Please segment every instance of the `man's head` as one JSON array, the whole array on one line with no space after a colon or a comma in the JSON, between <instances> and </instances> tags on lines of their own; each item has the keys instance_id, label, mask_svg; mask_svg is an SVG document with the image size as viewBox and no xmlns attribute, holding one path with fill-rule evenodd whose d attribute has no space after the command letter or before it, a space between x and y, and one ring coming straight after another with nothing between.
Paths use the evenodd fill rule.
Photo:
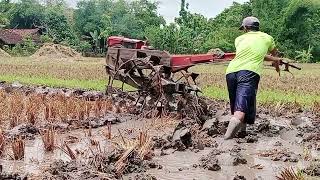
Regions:
<instances>
[{"instance_id":1,"label":"man's head","mask_svg":"<svg viewBox=\"0 0 320 180\"><path fill-rule=\"evenodd\" d=\"M259 31L260 23L259 19L255 17L251 17L253 16L249 17L246 17L243 21L241 27L239 28L240 30L249 31Z\"/></svg>"}]
</instances>

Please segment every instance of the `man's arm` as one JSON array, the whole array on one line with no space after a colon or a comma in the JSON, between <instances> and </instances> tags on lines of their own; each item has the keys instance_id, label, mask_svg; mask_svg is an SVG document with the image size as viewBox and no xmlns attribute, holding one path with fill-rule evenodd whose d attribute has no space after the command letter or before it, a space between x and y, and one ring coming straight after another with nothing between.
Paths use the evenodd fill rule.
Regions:
<instances>
[{"instance_id":1,"label":"man's arm","mask_svg":"<svg viewBox=\"0 0 320 180\"><path fill-rule=\"evenodd\" d=\"M272 62L279 62L283 60L282 58L276 56L278 56L278 51L275 47L271 52L270 50L270 54L267 54L264 59L265 61Z\"/></svg>"},{"instance_id":2,"label":"man's arm","mask_svg":"<svg viewBox=\"0 0 320 180\"><path fill-rule=\"evenodd\" d=\"M282 58L277 57L270 55L266 55L264 59L265 61L272 62L278 62L282 61Z\"/></svg>"},{"instance_id":3,"label":"man's arm","mask_svg":"<svg viewBox=\"0 0 320 180\"><path fill-rule=\"evenodd\" d=\"M276 69L276 70L279 74L280 76L280 65L282 61L282 58L276 56L278 56L278 50L275 48L273 48L270 52L270 54L267 54L264 59L265 61L272 62L272 67L273 65Z\"/></svg>"}]
</instances>

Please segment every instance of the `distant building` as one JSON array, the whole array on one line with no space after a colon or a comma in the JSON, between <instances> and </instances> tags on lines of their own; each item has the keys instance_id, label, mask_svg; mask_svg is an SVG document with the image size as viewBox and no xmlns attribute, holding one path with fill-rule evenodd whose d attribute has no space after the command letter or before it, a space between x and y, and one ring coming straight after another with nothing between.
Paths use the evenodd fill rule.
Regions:
<instances>
[{"instance_id":1,"label":"distant building","mask_svg":"<svg viewBox=\"0 0 320 180\"><path fill-rule=\"evenodd\" d=\"M39 43L40 41L40 37L42 33L42 30L38 28L34 28L36 29L0 29L0 47L2 47L5 45L12 47L17 44L22 43L24 38L29 37L33 38L32 39L35 43Z\"/></svg>"}]
</instances>

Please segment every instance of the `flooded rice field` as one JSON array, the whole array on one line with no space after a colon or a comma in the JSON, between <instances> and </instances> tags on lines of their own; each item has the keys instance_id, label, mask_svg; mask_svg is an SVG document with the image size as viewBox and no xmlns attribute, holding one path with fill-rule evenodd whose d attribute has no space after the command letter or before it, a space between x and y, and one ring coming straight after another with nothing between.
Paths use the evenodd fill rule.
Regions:
<instances>
[{"instance_id":1,"label":"flooded rice field","mask_svg":"<svg viewBox=\"0 0 320 180\"><path fill-rule=\"evenodd\" d=\"M145 115L155 113L143 113L136 104L134 96L120 95L107 96L100 92L63 89L56 89L45 87L26 87L18 84L10 85L1 83L0 90L1 97L0 111L4 112L1 116L0 149L1 154L0 163L0 179L130 179L153 179L174 180L178 179L191 180L207 180L211 179L224 180L255 179L259 180L286 179L320 179L320 118L308 111L284 112L280 115L271 115L268 110L261 108L255 125L248 126L246 134L239 134L237 138L226 141L222 139L230 118L228 107L225 102L215 101L200 97L193 97L188 101L180 104L179 110L160 116Z\"/></svg>"}]
</instances>

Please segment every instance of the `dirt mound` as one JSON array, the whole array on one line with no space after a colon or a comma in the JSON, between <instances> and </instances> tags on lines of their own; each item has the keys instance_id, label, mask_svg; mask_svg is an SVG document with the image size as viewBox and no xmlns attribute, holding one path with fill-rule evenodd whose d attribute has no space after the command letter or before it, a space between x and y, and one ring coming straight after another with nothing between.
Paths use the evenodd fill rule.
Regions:
<instances>
[{"instance_id":1,"label":"dirt mound","mask_svg":"<svg viewBox=\"0 0 320 180\"><path fill-rule=\"evenodd\" d=\"M222 51L222 50L218 48L213 48L215 49L210 49L207 54L213 55L222 56L224 55L224 51Z\"/></svg>"},{"instance_id":2,"label":"dirt mound","mask_svg":"<svg viewBox=\"0 0 320 180\"><path fill-rule=\"evenodd\" d=\"M11 57L8 53L1 49L0 50L0 57Z\"/></svg>"},{"instance_id":3,"label":"dirt mound","mask_svg":"<svg viewBox=\"0 0 320 180\"><path fill-rule=\"evenodd\" d=\"M41 48L34 53L31 57L36 58L52 58L59 59L63 58L80 59L81 57L80 53L77 52L73 49L69 47L65 46L59 44L45 43Z\"/></svg>"}]
</instances>

